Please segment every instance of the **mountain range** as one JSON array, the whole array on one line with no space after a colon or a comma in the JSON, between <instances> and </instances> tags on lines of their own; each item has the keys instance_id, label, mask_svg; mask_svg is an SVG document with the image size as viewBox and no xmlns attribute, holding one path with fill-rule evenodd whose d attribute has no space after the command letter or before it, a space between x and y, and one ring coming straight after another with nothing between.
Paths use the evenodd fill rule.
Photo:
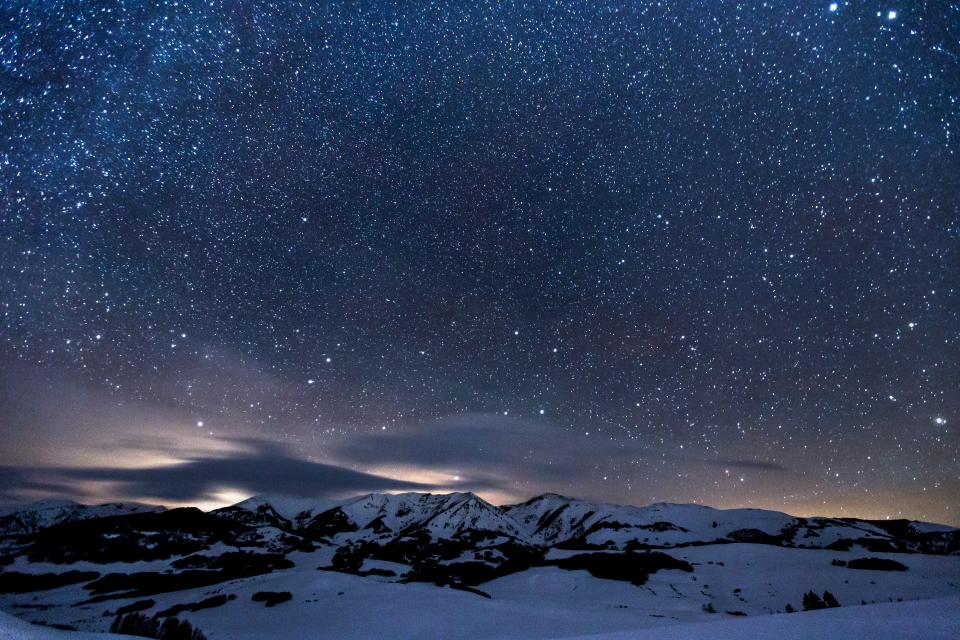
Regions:
<instances>
[{"instance_id":1,"label":"mountain range","mask_svg":"<svg viewBox=\"0 0 960 640\"><path fill-rule=\"evenodd\" d=\"M120 503L88 506L62 501L46 501L0 511L0 608L31 621L95 632L135 621L193 620L210 637L243 637L244 629L229 630L229 620L215 614L241 605L233 601L248 592L246 608L261 617L262 601L279 608L295 606L304 617L311 607L327 607L326 616L346 615L344 593L363 593L360 609L388 594L422 608L425 587L446 598L451 589L465 594L469 610L509 604L537 611L565 602L557 620L580 607L608 607L611 589L626 611L569 622L585 633L622 628L621 618L648 623L697 621L704 615L754 615L808 607L808 591L823 601L853 604L960 594L960 529L915 521L793 516L761 509L716 509L702 505L658 503L642 507L615 505L544 494L519 504L496 506L471 493L367 494L339 501L257 496L214 511ZM345 585L334 600L325 601L317 594L331 584ZM530 630L524 637L551 637L550 624ZM359 633L319 637L377 637L376 627Z\"/></svg>"}]
</instances>

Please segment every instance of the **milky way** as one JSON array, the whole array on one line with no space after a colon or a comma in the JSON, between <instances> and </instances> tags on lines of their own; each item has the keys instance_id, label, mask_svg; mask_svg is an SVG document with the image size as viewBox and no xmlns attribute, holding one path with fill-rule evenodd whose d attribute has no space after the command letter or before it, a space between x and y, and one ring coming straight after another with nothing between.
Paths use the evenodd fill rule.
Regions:
<instances>
[{"instance_id":1,"label":"milky way","mask_svg":"<svg viewBox=\"0 0 960 640\"><path fill-rule=\"evenodd\" d=\"M960 492L960 5L948 2L877 3L590 2L186 2L0 2L0 369L0 460L17 479L34 467L74 465L67 443L170 438L187 449L251 438L285 448L288 456L435 486L474 488L522 497L543 489L636 503L659 499L876 516L908 516L958 522L953 503ZM78 399L116 413L109 430L99 415L50 430L45 402L70 416Z\"/></svg>"}]
</instances>

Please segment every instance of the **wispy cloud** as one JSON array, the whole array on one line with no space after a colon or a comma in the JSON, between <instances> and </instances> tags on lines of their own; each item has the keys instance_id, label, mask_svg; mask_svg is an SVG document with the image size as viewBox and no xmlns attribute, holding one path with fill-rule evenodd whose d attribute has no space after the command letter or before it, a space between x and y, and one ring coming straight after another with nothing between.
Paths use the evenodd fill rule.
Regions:
<instances>
[{"instance_id":1,"label":"wispy cloud","mask_svg":"<svg viewBox=\"0 0 960 640\"><path fill-rule=\"evenodd\" d=\"M134 468L112 467L50 467L39 469L0 467L0 479L6 488L7 497L22 491L37 491L77 482L105 482L111 484L113 494L118 498L182 502L198 502L209 501L226 488L237 492L251 494L268 493L307 497L344 495L368 491L431 489L431 485L357 471L343 466L314 462L293 456L278 444L260 440L243 439L235 442L241 445L236 451L194 456L179 463Z\"/></svg>"}]
</instances>

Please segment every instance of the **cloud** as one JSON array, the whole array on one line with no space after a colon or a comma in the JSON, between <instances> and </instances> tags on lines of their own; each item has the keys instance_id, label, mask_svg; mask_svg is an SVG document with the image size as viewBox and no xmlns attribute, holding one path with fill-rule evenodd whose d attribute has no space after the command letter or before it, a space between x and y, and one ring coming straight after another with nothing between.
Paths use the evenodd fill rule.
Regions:
<instances>
[{"instance_id":1,"label":"cloud","mask_svg":"<svg viewBox=\"0 0 960 640\"><path fill-rule=\"evenodd\" d=\"M776 462L744 458L703 459L676 451L667 451L642 440L627 443L568 429L540 420L492 414L466 414L396 431L349 435L331 445L331 455L340 462L386 468L397 464L442 470L461 476L465 487L482 491L474 482L481 479L488 487L521 497L549 491L600 499L644 502L653 499L685 499L684 485L676 480L683 473L688 482L713 482L717 467L785 475L790 470ZM647 489L649 483L671 488L654 495ZM631 478L637 490L624 487L623 478ZM615 474L622 482L605 482Z\"/></svg>"},{"instance_id":2,"label":"cloud","mask_svg":"<svg viewBox=\"0 0 960 640\"><path fill-rule=\"evenodd\" d=\"M303 497L336 496L369 491L431 489L430 485L362 472L338 465L313 462L292 456L278 444L260 440L244 439L234 441L243 446L238 451L195 456L177 464L132 468L108 467L73 468L69 467L30 469L14 467L0 467L0 479L11 492L18 490L38 490L43 487L38 478L56 478L63 482L105 482L113 484L117 499L149 499L178 502L199 502L210 499L225 488L251 494L269 493Z\"/></svg>"},{"instance_id":3,"label":"cloud","mask_svg":"<svg viewBox=\"0 0 960 640\"><path fill-rule=\"evenodd\" d=\"M24 501L24 497L32 495L56 496L60 498L82 499L85 494L77 487L67 482L50 481L45 472L31 468L12 466L0 466L0 504L19 503Z\"/></svg>"},{"instance_id":4,"label":"cloud","mask_svg":"<svg viewBox=\"0 0 960 640\"><path fill-rule=\"evenodd\" d=\"M570 479L572 473L588 469L596 459L613 458L624 454L624 448L609 441L598 439L589 441L591 460L581 455L587 442L585 436L567 431L557 426L534 420L487 414L466 414L441 420L401 431L350 436L333 445L332 452L336 459L368 465L406 464L420 467L439 468L486 477L486 482L494 484L508 480L554 482Z\"/></svg>"}]
</instances>

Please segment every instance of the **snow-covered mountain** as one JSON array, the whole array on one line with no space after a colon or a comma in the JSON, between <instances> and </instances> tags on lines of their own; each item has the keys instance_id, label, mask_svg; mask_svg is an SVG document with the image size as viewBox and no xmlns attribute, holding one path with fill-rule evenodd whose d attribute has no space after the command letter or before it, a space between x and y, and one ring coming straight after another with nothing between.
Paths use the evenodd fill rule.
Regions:
<instances>
[{"instance_id":1,"label":"snow-covered mountain","mask_svg":"<svg viewBox=\"0 0 960 640\"><path fill-rule=\"evenodd\" d=\"M337 501L308 498L298 498L283 496L254 496L233 505L214 510L212 513L240 520L249 519L250 524L257 520L262 520L263 524L268 524L282 528L301 528L320 513L329 509L338 504Z\"/></svg>"},{"instance_id":2,"label":"snow-covered mountain","mask_svg":"<svg viewBox=\"0 0 960 640\"><path fill-rule=\"evenodd\" d=\"M329 543L387 539L424 533L434 540L454 539L481 534L502 536L527 545L592 549L654 549L718 542L752 542L804 548L843 548L858 545L877 550L937 553L960 553L960 531L949 526L903 520L875 521L847 518L802 518L775 511L755 509L716 509L702 505L658 503L640 507L591 502L547 493L516 505L496 506L471 493L432 494L426 493L402 493L394 494L368 494L340 501L264 496L255 496L231 506L213 510L210 514L252 528L271 527L306 539ZM60 524L107 517L163 512L163 507L130 503L112 503L89 506L67 501L51 500L0 510L0 538L17 538Z\"/></svg>"},{"instance_id":3,"label":"snow-covered mountain","mask_svg":"<svg viewBox=\"0 0 960 640\"><path fill-rule=\"evenodd\" d=\"M261 637L274 631L268 602L283 611L280 638L316 636L315 619L326 620L325 637L421 637L443 619L444 636L469 640L502 635L492 626L498 615L524 631L515 637L548 637L605 632L709 619L713 615L752 616L802 608L812 595L845 605L906 599L960 596L960 529L928 523L804 517L757 509L721 510L699 505L661 503L640 507L599 503L546 494L516 505L496 506L471 493L433 494L369 494L337 501L257 496L212 512L127 505L86 506L62 502L39 503L0 515L0 608L30 620L98 632L125 621L134 629L177 618L192 622L211 638ZM406 620L403 630L372 622L377 617ZM462 629L458 607L473 623Z\"/></svg>"},{"instance_id":4,"label":"snow-covered mountain","mask_svg":"<svg viewBox=\"0 0 960 640\"><path fill-rule=\"evenodd\" d=\"M470 493L441 494L403 493L399 494L370 494L301 511L310 515L294 522L272 506L283 500L259 496L213 513L247 524L276 526L314 540L334 542L387 539L424 532L434 539L452 539L480 533L497 534L527 545L589 549L653 549L721 542L750 542L802 548L848 548L857 545L878 551L912 551L932 553L960 553L960 532L948 526L908 521L874 521L846 518L802 518L775 511L755 509L722 510L700 505L660 503L639 507L584 501L548 493L519 504L497 507Z\"/></svg>"},{"instance_id":5,"label":"snow-covered mountain","mask_svg":"<svg viewBox=\"0 0 960 640\"><path fill-rule=\"evenodd\" d=\"M919 550L924 543L946 552L959 552L960 546L950 546L950 541L959 542L954 530L948 527L901 521L899 530L894 530L894 525L854 519L816 518L797 518L781 512L757 509L738 509L722 510L700 505L659 503L643 507L624 506L583 501L552 494L544 494L521 504L504 507L504 512L520 523L526 539L535 544L614 548L664 548L719 541L758 542L783 546L825 548L840 544L858 544L889 550Z\"/></svg>"},{"instance_id":6,"label":"snow-covered mountain","mask_svg":"<svg viewBox=\"0 0 960 640\"><path fill-rule=\"evenodd\" d=\"M28 534L60 523L112 516L164 511L164 507L134 503L109 503L97 505L86 505L66 500L43 500L24 505L8 506L0 510L0 537Z\"/></svg>"},{"instance_id":7,"label":"snow-covered mountain","mask_svg":"<svg viewBox=\"0 0 960 640\"><path fill-rule=\"evenodd\" d=\"M406 535L423 531L434 539L456 538L466 533L490 532L515 537L522 535L518 526L506 512L471 493L434 494L416 493L369 494L349 500L320 513L306 524L302 532L311 537L328 537L357 531L370 533L351 536L351 539Z\"/></svg>"}]
</instances>

